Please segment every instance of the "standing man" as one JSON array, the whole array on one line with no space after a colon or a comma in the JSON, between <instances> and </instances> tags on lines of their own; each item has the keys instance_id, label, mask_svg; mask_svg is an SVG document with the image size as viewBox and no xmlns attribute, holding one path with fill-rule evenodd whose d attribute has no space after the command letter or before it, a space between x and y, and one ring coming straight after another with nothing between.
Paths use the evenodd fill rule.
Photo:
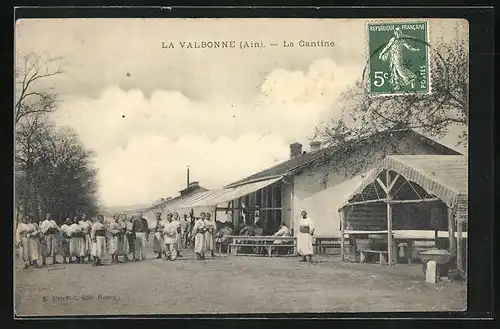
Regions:
<instances>
[{"instance_id":1,"label":"standing man","mask_svg":"<svg viewBox=\"0 0 500 329\"><path fill-rule=\"evenodd\" d=\"M156 215L156 220L154 229L153 250L157 255L156 259L161 259L163 253L165 252L164 247L164 227L165 223L163 221L161 217L161 212L156 212L155 217Z\"/></svg>"},{"instance_id":2,"label":"standing man","mask_svg":"<svg viewBox=\"0 0 500 329\"><path fill-rule=\"evenodd\" d=\"M126 237L126 224L125 219L126 215L121 215L123 216L119 216L118 221L119 227L120 229L118 237L118 256L122 256L124 257L124 261L128 261L127 250L127 245L128 245Z\"/></svg>"},{"instance_id":3,"label":"standing man","mask_svg":"<svg viewBox=\"0 0 500 329\"><path fill-rule=\"evenodd\" d=\"M42 265L46 265L46 257L52 257L52 264L59 264L56 260L57 248L57 243L56 236L59 231L59 229L55 221L51 219L51 214L47 212L45 220L41 222L40 227L42 235L42 243L41 241L42 251L41 255L42 257Z\"/></svg>"},{"instance_id":4,"label":"standing man","mask_svg":"<svg viewBox=\"0 0 500 329\"><path fill-rule=\"evenodd\" d=\"M87 257L88 264L89 263L91 262L91 251L92 243L90 233L91 231L92 223L86 215L87 214L83 213L80 221L79 224L82 229L83 236L84 240L84 257Z\"/></svg>"},{"instance_id":5,"label":"standing man","mask_svg":"<svg viewBox=\"0 0 500 329\"><path fill-rule=\"evenodd\" d=\"M103 264L101 262L104 255L106 239L106 227L104 223L104 215L97 215L97 221L92 225L91 234L91 238L93 243L92 248L92 255L94 258L93 266L98 266Z\"/></svg>"},{"instance_id":6,"label":"standing man","mask_svg":"<svg viewBox=\"0 0 500 329\"><path fill-rule=\"evenodd\" d=\"M205 215L201 213L202 218L198 218L195 222L193 228L192 233L194 237L195 243L194 250L197 256L197 260L201 260L205 258L205 249L206 245L205 240L205 223L203 219Z\"/></svg>"},{"instance_id":7,"label":"standing man","mask_svg":"<svg viewBox=\"0 0 500 329\"><path fill-rule=\"evenodd\" d=\"M176 247L176 251L177 257L182 257L182 255L180 253L180 249L182 245L182 225L179 214L176 212L173 217L173 221L172 221L175 228L177 239L177 241L175 245Z\"/></svg>"},{"instance_id":8,"label":"standing man","mask_svg":"<svg viewBox=\"0 0 500 329\"><path fill-rule=\"evenodd\" d=\"M176 226L176 223L173 222L173 216L170 212L167 215L167 222L164 228L164 236L165 250L167 254L166 257L167 260L174 260L177 258L177 254L176 245L178 241Z\"/></svg>"},{"instance_id":9,"label":"standing man","mask_svg":"<svg viewBox=\"0 0 500 329\"><path fill-rule=\"evenodd\" d=\"M108 231L111 237L110 240L109 248L109 252L111 255L112 261L110 261L114 264L118 263L118 255L119 235L121 230L121 226L118 222L118 214L113 215L113 219L108 228Z\"/></svg>"},{"instance_id":10,"label":"standing man","mask_svg":"<svg viewBox=\"0 0 500 329\"><path fill-rule=\"evenodd\" d=\"M71 233L71 218L67 217L64 224L60 227L60 231L62 234L62 239L60 243L59 249L59 253L62 255L63 259L63 264L68 264L68 258L70 263L71 261L70 245Z\"/></svg>"},{"instance_id":11,"label":"standing man","mask_svg":"<svg viewBox=\"0 0 500 329\"><path fill-rule=\"evenodd\" d=\"M37 263L39 256L39 249L38 236L39 232L29 216L24 217L18 225L16 232L16 240L20 249L20 253L21 259L24 263L24 270L30 266L34 266L38 267Z\"/></svg>"},{"instance_id":12,"label":"standing man","mask_svg":"<svg viewBox=\"0 0 500 329\"><path fill-rule=\"evenodd\" d=\"M209 251L212 258L215 257L214 248L215 250L215 243L216 225L215 221L211 220L211 214L206 212L205 217L205 237L206 249L208 253Z\"/></svg>"},{"instance_id":13,"label":"standing man","mask_svg":"<svg viewBox=\"0 0 500 329\"><path fill-rule=\"evenodd\" d=\"M76 263L84 264L85 250L84 233L82 228L79 224L79 220L78 216L75 216L73 222L71 226L71 237L70 244L71 256L76 258Z\"/></svg>"},{"instance_id":14,"label":"standing man","mask_svg":"<svg viewBox=\"0 0 500 329\"><path fill-rule=\"evenodd\" d=\"M127 251L129 252L127 253L132 253L132 261L136 262L135 261L136 259L135 242L135 238L136 240L135 234L133 230L133 219L132 215L126 215L126 236L128 247ZM128 256L125 258L128 259Z\"/></svg>"},{"instance_id":15,"label":"standing man","mask_svg":"<svg viewBox=\"0 0 500 329\"><path fill-rule=\"evenodd\" d=\"M182 238L181 236L182 241L182 245L184 249L187 249L188 247L188 240L190 228L190 221L187 214L185 214L184 213L183 218L181 221L181 232Z\"/></svg>"},{"instance_id":16,"label":"standing man","mask_svg":"<svg viewBox=\"0 0 500 329\"><path fill-rule=\"evenodd\" d=\"M299 221L299 232L297 235L297 250L299 255L302 256L301 262L306 262L307 260L312 263L313 247L313 240L312 242L314 231L314 226L312 221L307 215L307 213L304 209L301 213L301 217Z\"/></svg>"},{"instance_id":17,"label":"standing man","mask_svg":"<svg viewBox=\"0 0 500 329\"><path fill-rule=\"evenodd\" d=\"M148 224L146 219L142 217L142 213L139 213L133 223L133 231L135 234L136 239L135 240L135 250L137 254L135 257L135 261L145 259L145 246L149 239L149 229Z\"/></svg>"}]
</instances>

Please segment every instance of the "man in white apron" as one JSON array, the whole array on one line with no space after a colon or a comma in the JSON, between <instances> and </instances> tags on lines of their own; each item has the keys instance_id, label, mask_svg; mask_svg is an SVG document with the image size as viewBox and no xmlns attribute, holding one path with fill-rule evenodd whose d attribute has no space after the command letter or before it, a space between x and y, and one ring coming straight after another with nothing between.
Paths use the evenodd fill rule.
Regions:
<instances>
[{"instance_id":1,"label":"man in white apron","mask_svg":"<svg viewBox=\"0 0 500 329\"><path fill-rule=\"evenodd\" d=\"M91 233L91 238L93 243L92 248L92 256L94 257L94 261L93 266L97 266L101 265L102 258L104 257L105 248L106 234L106 227L104 224L104 215L98 215L97 220L92 226Z\"/></svg>"},{"instance_id":2,"label":"man in white apron","mask_svg":"<svg viewBox=\"0 0 500 329\"><path fill-rule=\"evenodd\" d=\"M301 262L306 262L307 260L312 263L313 247L313 242L314 226L312 220L307 215L307 213L304 209L301 213L301 217L298 224L297 243L297 250L299 255L302 256Z\"/></svg>"},{"instance_id":3,"label":"man in white apron","mask_svg":"<svg viewBox=\"0 0 500 329\"><path fill-rule=\"evenodd\" d=\"M57 243L56 236L59 231L59 229L55 221L51 219L51 215L47 213L46 219L42 221L40 225L40 229L42 234L42 254L41 252L42 260L42 265L46 265L46 258L51 256L52 260L52 264L59 264L56 260L57 250Z\"/></svg>"},{"instance_id":4,"label":"man in white apron","mask_svg":"<svg viewBox=\"0 0 500 329\"><path fill-rule=\"evenodd\" d=\"M210 213L206 213L205 216L205 230L206 228L205 235L206 251L209 252L211 257L215 257L215 243L216 225L215 221L211 220L211 216Z\"/></svg>"},{"instance_id":5,"label":"man in white apron","mask_svg":"<svg viewBox=\"0 0 500 329\"><path fill-rule=\"evenodd\" d=\"M162 255L165 252L164 247L164 223L161 217L161 212L158 212L154 215L156 215L156 220L154 229L153 248L153 252L158 254L157 255L156 259L161 259Z\"/></svg>"},{"instance_id":6,"label":"man in white apron","mask_svg":"<svg viewBox=\"0 0 500 329\"><path fill-rule=\"evenodd\" d=\"M206 248L205 239L205 223L203 219L199 218L197 218L195 222L192 230L192 234L194 237L195 243L194 250L197 256L197 260L201 260L205 258L205 246ZM204 213L199 214L204 217Z\"/></svg>"}]
</instances>

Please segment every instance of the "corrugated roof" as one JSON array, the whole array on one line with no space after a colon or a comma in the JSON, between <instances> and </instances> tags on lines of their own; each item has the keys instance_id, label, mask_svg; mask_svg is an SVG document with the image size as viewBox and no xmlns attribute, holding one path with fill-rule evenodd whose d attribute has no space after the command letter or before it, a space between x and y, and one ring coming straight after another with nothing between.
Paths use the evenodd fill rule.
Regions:
<instances>
[{"instance_id":1,"label":"corrugated roof","mask_svg":"<svg viewBox=\"0 0 500 329\"><path fill-rule=\"evenodd\" d=\"M414 182L422 187L429 193L439 198L450 207L454 207L467 201L468 189L468 161L467 156L461 155L393 155L385 158L379 166L369 173L365 179L351 192L346 201L341 207L345 206L346 202L362 192L368 185L373 183L381 172L385 170L390 170L398 173L408 180Z\"/></svg>"},{"instance_id":2,"label":"corrugated roof","mask_svg":"<svg viewBox=\"0 0 500 329\"><path fill-rule=\"evenodd\" d=\"M272 167L266 169L228 185L226 187L242 184L248 181L267 177L292 174L299 170L304 168L313 163L317 159L326 155L331 156L346 146L344 145L340 146L328 147L314 152L308 153L292 158ZM412 130L399 130L401 131L381 132L375 133L360 140L352 141L350 145L363 144L361 143L366 142L375 137L394 138L400 139L405 135L419 140L431 146L440 150L443 154L452 155L460 155L460 153L422 135Z\"/></svg>"}]
</instances>

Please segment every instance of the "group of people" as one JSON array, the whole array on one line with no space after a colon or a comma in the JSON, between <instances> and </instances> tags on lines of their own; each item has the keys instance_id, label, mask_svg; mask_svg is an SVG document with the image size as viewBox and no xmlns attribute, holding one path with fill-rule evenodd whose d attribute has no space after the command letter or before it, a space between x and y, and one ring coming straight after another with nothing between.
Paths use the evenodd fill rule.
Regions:
<instances>
[{"instance_id":1,"label":"group of people","mask_svg":"<svg viewBox=\"0 0 500 329\"><path fill-rule=\"evenodd\" d=\"M182 220L177 213L168 213L165 222L161 217L162 213L156 212L156 220L153 231L154 231L153 250L157 255L157 258L161 258L164 254L166 259L174 260L178 257L181 257L179 250L182 245L186 250L190 241L194 241L194 249L198 260L205 259L205 254L209 253L211 257L215 257L215 246L216 224L211 218L211 214L202 212L198 218L188 218L188 214L184 214Z\"/></svg>"},{"instance_id":2,"label":"group of people","mask_svg":"<svg viewBox=\"0 0 500 329\"><path fill-rule=\"evenodd\" d=\"M52 264L58 264L56 256L61 254L64 263L91 263L95 266L102 265L102 260L107 249L112 259L112 263L119 263L118 257L122 256L127 260L131 260L127 257L131 252L133 261L145 259L144 249L149 233L147 221L141 216L121 216L115 215L110 223L106 223L102 214L90 219L84 214L76 216L72 219L68 217L60 227L48 213L45 219L37 224L30 215L22 218L16 229L16 239L21 259L26 269L31 266L39 267L39 258L42 266L47 265L47 258L52 258Z\"/></svg>"},{"instance_id":3,"label":"group of people","mask_svg":"<svg viewBox=\"0 0 500 329\"><path fill-rule=\"evenodd\" d=\"M61 255L64 263L90 263L94 266L102 265L102 260L106 251L110 254L112 263L120 263L119 257L123 257L123 261L130 261L129 255L132 254L132 261L142 261L145 257L145 246L149 239L149 235L153 232L153 251L157 254L157 258L163 258L173 261L182 256L180 252L181 247L187 248L190 241L194 241L194 250L198 260L203 260L208 255L215 257L216 238L220 242L221 238L215 221L211 219L211 214L202 212L198 218L184 214L182 220L177 213L167 213L166 220L162 220L162 214L158 211L153 229L149 228L147 220L139 213L134 216L128 215L114 215L110 222L106 223L102 214L90 219L85 214L66 219L63 225L58 226L49 213L38 225L30 215L21 219L16 229L16 239L21 259L25 268L32 267L39 267L39 258L42 266L46 265L46 258L52 258L52 264L57 264L56 255ZM313 252L312 239L314 232L314 226L306 211L302 211L297 235L297 251L302 257L301 261L311 260ZM239 235L259 235L258 228L246 226L240 230ZM274 236L292 236L291 230L283 223ZM276 239L275 245L285 243L281 240Z\"/></svg>"}]
</instances>

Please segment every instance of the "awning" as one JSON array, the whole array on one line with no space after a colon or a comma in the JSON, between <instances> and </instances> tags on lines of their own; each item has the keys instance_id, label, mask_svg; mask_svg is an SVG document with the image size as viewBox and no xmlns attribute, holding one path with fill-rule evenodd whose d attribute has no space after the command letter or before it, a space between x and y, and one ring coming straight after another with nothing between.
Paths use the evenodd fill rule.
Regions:
<instances>
[{"instance_id":1,"label":"awning","mask_svg":"<svg viewBox=\"0 0 500 329\"><path fill-rule=\"evenodd\" d=\"M468 162L466 156L456 155L399 155L386 157L378 167L368 173L366 178L349 195L344 203L339 206L339 209L346 205L350 200L363 191L366 187L374 182L380 173L386 170L397 172L406 179L419 185L423 188L430 194L434 195L440 199L448 206L452 208L459 207L462 213L468 198Z\"/></svg>"},{"instance_id":2,"label":"awning","mask_svg":"<svg viewBox=\"0 0 500 329\"><path fill-rule=\"evenodd\" d=\"M183 208L191 208L213 206L220 205L247 195L253 192L257 191L282 179L283 175L272 179L263 180L238 186L231 188L229 188L204 192L197 195L192 198L185 200L180 207Z\"/></svg>"}]
</instances>

